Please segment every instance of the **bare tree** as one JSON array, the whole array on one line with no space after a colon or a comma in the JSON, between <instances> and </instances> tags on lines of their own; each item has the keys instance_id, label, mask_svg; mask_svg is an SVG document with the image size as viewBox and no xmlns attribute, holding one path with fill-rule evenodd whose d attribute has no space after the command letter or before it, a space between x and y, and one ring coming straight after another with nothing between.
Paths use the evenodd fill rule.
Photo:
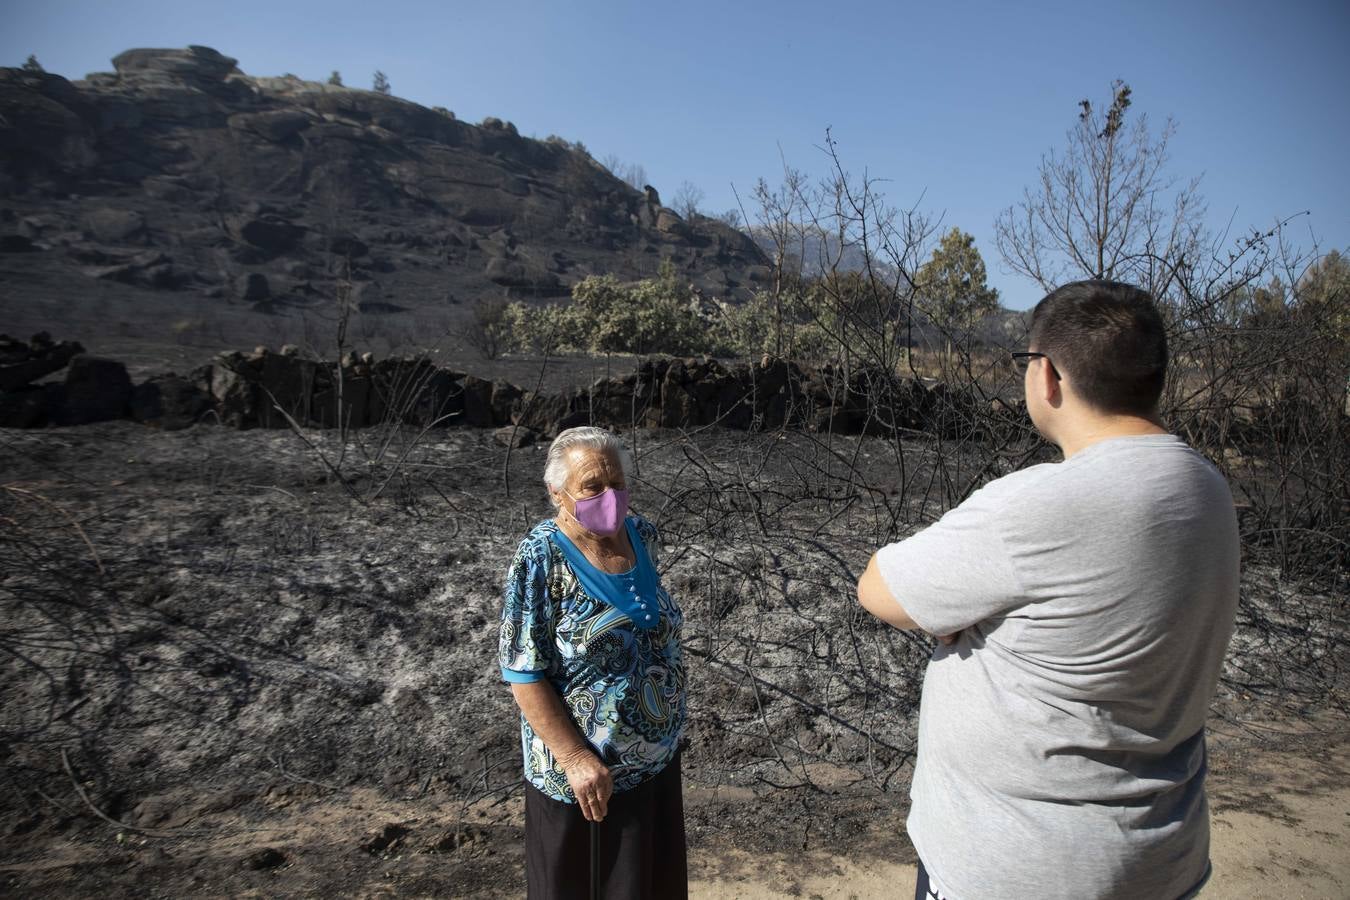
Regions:
<instances>
[{"instance_id":1,"label":"bare tree","mask_svg":"<svg viewBox=\"0 0 1350 900\"><path fill-rule=\"evenodd\" d=\"M674 195L671 206L682 218L689 219L699 213L699 207L705 198L705 192L688 180L681 182Z\"/></svg>"},{"instance_id":2,"label":"bare tree","mask_svg":"<svg viewBox=\"0 0 1350 900\"><path fill-rule=\"evenodd\" d=\"M782 183L775 189L762 177L757 181L753 193L756 209L758 230L771 241L773 265L772 297L773 305L773 338L775 355L783 356L785 319L784 312L784 295L789 283L800 282L805 245L805 232L809 221L818 217L818 212L809 208L817 201L805 174L788 166L784 160Z\"/></svg>"},{"instance_id":3,"label":"bare tree","mask_svg":"<svg viewBox=\"0 0 1350 900\"><path fill-rule=\"evenodd\" d=\"M1197 179L1181 182L1167 172L1167 144L1175 129L1171 121L1155 136L1142 115L1131 119L1132 92L1117 81L1105 112L1084 100L1064 151L1045 155L1032 187L996 220L996 242L1006 265L1047 291L1072 278L1108 278L1135 283L1156 297L1167 323L1171 366L1162 402L1162 416L1168 427L1210 458L1229 478L1240 507L1245 554L1274 562L1284 577L1304 577L1328 583L1344 583L1342 560L1350 540L1343 517L1350 474L1350 445L1343 436L1347 373L1346 333L1330 310L1344 307L1334 257L1316 265L1317 248L1301 249L1287 239L1288 218L1233 239L1206 234ZM1245 615L1259 613L1244 599Z\"/></svg>"},{"instance_id":4,"label":"bare tree","mask_svg":"<svg viewBox=\"0 0 1350 900\"><path fill-rule=\"evenodd\" d=\"M742 228L743 221L740 210L736 208L731 208L713 217L718 221L731 228L738 230Z\"/></svg>"},{"instance_id":5,"label":"bare tree","mask_svg":"<svg viewBox=\"0 0 1350 900\"><path fill-rule=\"evenodd\" d=\"M1023 199L1000 214L995 224L995 241L1006 265L1048 290L1073 278L1111 278L1133 282L1161 297L1170 289L1178 266L1200 253L1203 206L1196 179L1180 185L1166 173L1168 144L1176 129L1170 118L1155 136L1142 113L1127 122L1132 101L1130 86L1118 80L1111 85L1112 99L1105 112L1084 99L1062 155L1052 150L1042 160L1035 184L1024 191Z\"/></svg>"},{"instance_id":6,"label":"bare tree","mask_svg":"<svg viewBox=\"0 0 1350 900\"><path fill-rule=\"evenodd\" d=\"M508 343L511 336L507 315L509 303L505 297L496 296L481 298L473 307L473 319L466 333L467 342L487 360L496 360Z\"/></svg>"},{"instance_id":7,"label":"bare tree","mask_svg":"<svg viewBox=\"0 0 1350 900\"><path fill-rule=\"evenodd\" d=\"M933 222L915 207L897 208L881 193L881 181L864 174L860 179L846 171L832 135L827 131L825 149L831 171L817 183L784 162L783 181L775 188L761 178L753 191L757 234L768 243L773 262L771 292L774 354L781 355L792 345L791 335L802 298L808 297L804 311L847 367L851 361L894 373L906 358L912 314L917 296L916 275L933 233Z\"/></svg>"},{"instance_id":8,"label":"bare tree","mask_svg":"<svg viewBox=\"0 0 1350 900\"><path fill-rule=\"evenodd\" d=\"M617 154L609 153L601 160L601 164L612 174L636 190L641 191L648 182L648 177L644 167L635 163L625 163Z\"/></svg>"}]
</instances>

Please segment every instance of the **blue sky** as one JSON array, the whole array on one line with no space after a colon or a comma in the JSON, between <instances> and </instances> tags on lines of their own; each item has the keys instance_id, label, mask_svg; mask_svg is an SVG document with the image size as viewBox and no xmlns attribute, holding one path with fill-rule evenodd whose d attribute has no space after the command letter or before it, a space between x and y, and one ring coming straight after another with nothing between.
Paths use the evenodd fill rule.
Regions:
<instances>
[{"instance_id":1,"label":"blue sky","mask_svg":"<svg viewBox=\"0 0 1350 900\"><path fill-rule=\"evenodd\" d=\"M367 86L376 68L386 72L395 94L428 105L444 105L469 122L495 115L540 138L552 133L584 142L598 159L610 153L640 164L668 200L684 179L702 187L711 213L735 206L733 183L745 198L757 178L781 174L780 152L793 167L822 175L827 168L819 148L829 125L851 171L887 179L887 198L902 206L914 203L975 235L1006 305L1022 309L1039 299L1035 287L1005 272L993 243L992 221L1032 180L1043 152L1062 145L1082 97L1105 103L1115 77L1133 86L1135 106L1157 126L1170 114L1177 122L1170 172L1185 179L1200 174L1213 228L1240 232L1307 209L1291 233L1300 245L1350 249L1350 101L1350 4L1342 0L1271 2L1134 2L754 3L666 3L364 0L198 2L10 0L0 38L0 65L18 65L33 52L48 70L73 78L111 69L110 57L130 47L208 45L236 58L249 74L323 78L337 68L350 86Z\"/></svg>"}]
</instances>

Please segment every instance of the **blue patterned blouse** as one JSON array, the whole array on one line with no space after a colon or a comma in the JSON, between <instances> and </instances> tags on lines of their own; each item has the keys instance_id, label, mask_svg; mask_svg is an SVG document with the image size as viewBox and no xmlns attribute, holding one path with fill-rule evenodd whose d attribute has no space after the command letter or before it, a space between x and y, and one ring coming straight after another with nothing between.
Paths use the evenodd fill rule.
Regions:
<instances>
[{"instance_id":1,"label":"blue patterned blouse","mask_svg":"<svg viewBox=\"0 0 1350 900\"><path fill-rule=\"evenodd\" d=\"M537 524L520 544L508 570L499 642L499 663L506 682L548 681L557 689L581 733L612 773L616 793L627 790L660 772L675 755L685 719L685 671L679 646L683 614L661 585L656 569L657 528L641 517L629 515L625 524L638 561L633 570L618 576L606 573L589 563L551 519ZM521 733L525 777L533 786L558 801L576 802L561 766L521 715Z\"/></svg>"}]
</instances>

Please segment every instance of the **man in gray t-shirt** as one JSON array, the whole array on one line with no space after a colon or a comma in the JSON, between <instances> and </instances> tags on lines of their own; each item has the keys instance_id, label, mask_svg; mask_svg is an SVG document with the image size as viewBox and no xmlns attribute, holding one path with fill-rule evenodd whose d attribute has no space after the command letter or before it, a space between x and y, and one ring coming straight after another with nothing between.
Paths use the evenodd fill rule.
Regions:
<instances>
[{"instance_id":1,"label":"man in gray t-shirt","mask_svg":"<svg viewBox=\"0 0 1350 900\"><path fill-rule=\"evenodd\" d=\"M1124 284L1096 281L1069 284L1046 296L1034 312L1024 385L1032 422L1065 453L1063 462L1032 467L988 484L923 532L879 550L858 583L859 600L871 613L899 628L921 629L942 639L925 673L908 830L921 860L919 898L1179 898L1197 891L1209 872L1204 723L1233 626L1238 592L1239 544L1232 498L1224 479L1206 460L1160 426L1155 413L1168 361L1163 326L1151 297Z\"/></svg>"}]
</instances>

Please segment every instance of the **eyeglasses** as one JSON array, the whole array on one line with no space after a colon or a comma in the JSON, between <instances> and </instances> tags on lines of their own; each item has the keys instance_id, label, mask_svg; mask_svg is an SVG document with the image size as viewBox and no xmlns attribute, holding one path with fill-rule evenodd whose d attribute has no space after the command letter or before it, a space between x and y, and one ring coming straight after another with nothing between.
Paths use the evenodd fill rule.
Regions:
<instances>
[{"instance_id":1,"label":"eyeglasses","mask_svg":"<svg viewBox=\"0 0 1350 900\"><path fill-rule=\"evenodd\" d=\"M1016 351L1010 353L1015 365L1021 370L1025 371L1029 364L1030 360L1038 358L1044 359L1051 368L1052 373L1057 381L1061 380L1061 377L1053 363L1046 354L1040 352L1028 351Z\"/></svg>"}]
</instances>

